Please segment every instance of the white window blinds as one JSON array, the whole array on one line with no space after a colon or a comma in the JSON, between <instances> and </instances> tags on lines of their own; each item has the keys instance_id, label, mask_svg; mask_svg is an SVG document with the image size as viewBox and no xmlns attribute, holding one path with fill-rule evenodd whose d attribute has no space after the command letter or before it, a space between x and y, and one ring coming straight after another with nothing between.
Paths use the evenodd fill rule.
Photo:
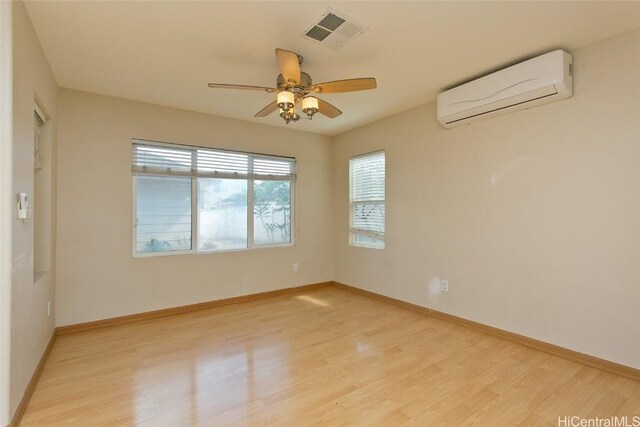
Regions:
<instances>
[{"instance_id":1,"label":"white window blinds","mask_svg":"<svg viewBox=\"0 0 640 427\"><path fill-rule=\"evenodd\" d=\"M355 237L354 241L369 243L373 246L383 246L385 231L385 152L379 152L352 158L350 162L351 188L351 232Z\"/></svg>"},{"instance_id":2,"label":"white window blinds","mask_svg":"<svg viewBox=\"0 0 640 427\"><path fill-rule=\"evenodd\" d=\"M172 145L138 140L134 140L132 147L132 171L135 174L166 175L236 179L277 180L295 181L295 159L239 152Z\"/></svg>"}]
</instances>

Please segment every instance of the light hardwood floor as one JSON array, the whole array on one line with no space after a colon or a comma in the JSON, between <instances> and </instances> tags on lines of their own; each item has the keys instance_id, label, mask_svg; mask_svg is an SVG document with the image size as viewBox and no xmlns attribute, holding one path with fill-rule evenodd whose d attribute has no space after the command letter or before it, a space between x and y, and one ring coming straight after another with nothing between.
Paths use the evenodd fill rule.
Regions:
<instances>
[{"instance_id":1,"label":"light hardwood floor","mask_svg":"<svg viewBox=\"0 0 640 427\"><path fill-rule=\"evenodd\" d=\"M20 426L179 426L342 425L391 426L478 425L482 426L527 425L557 426L559 416L601 417L640 415L640 383L417 313L335 288L325 288L298 295L288 295L136 323L59 336Z\"/></svg>"}]
</instances>

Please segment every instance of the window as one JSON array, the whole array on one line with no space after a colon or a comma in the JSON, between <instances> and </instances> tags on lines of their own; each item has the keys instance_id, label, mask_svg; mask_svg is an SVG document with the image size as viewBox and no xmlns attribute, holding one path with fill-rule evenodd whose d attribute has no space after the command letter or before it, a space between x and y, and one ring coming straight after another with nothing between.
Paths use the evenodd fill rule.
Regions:
<instances>
[{"instance_id":1,"label":"window","mask_svg":"<svg viewBox=\"0 0 640 427\"><path fill-rule=\"evenodd\" d=\"M350 245L357 246L383 249L385 244L385 153L383 151L355 157L350 160Z\"/></svg>"},{"instance_id":2,"label":"window","mask_svg":"<svg viewBox=\"0 0 640 427\"><path fill-rule=\"evenodd\" d=\"M289 158L133 140L132 156L132 168L134 184L134 255L141 256L157 254L185 253L245 250L253 248L292 244L292 206L295 176L295 159Z\"/></svg>"},{"instance_id":3,"label":"window","mask_svg":"<svg viewBox=\"0 0 640 427\"><path fill-rule=\"evenodd\" d=\"M157 252L183 251L192 249L191 178L153 176L137 175L135 179L136 197L136 253Z\"/></svg>"}]
</instances>

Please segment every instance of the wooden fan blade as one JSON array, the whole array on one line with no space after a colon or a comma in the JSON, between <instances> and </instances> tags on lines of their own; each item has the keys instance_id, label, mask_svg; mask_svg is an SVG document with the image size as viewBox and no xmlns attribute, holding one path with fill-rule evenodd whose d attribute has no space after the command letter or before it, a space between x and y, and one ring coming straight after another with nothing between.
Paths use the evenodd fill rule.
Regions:
<instances>
[{"instance_id":1,"label":"wooden fan blade","mask_svg":"<svg viewBox=\"0 0 640 427\"><path fill-rule=\"evenodd\" d=\"M339 116L343 113L338 108L327 102L320 99L318 99L318 101L319 113L320 113L330 118L334 118Z\"/></svg>"},{"instance_id":2,"label":"wooden fan blade","mask_svg":"<svg viewBox=\"0 0 640 427\"><path fill-rule=\"evenodd\" d=\"M257 113L256 113L254 117L265 117L267 116L273 112L278 108L277 103L277 101L273 101Z\"/></svg>"},{"instance_id":3,"label":"wooden fan blade","mask_svg":"<svg viewBox=\"0 0 640 427\"><path fill-rule=\"evenodd\" d=\"M275 49L276 57L278 66L285 81L292 81L296 84L300 84L300 66L297 53L281 49Z\"/></svg>"},{"instance_id":4,"label":"wooden fan blade","mask_svg":"<svg viewBox=\"0 0 640 427\"><path fill-rule=\"evenodd\" d=\"M312 90L318 93L331 93L348 92L375 89L377 86L376 79L372 77L367 78L363 78L340 80L316 84L312 86Z\"/></svg>"},{"instance_id":5,"label":"wooden fan blade","mask_svg":"<svg viewBox=\"0 0 640 427\"><path fill-rule=\"evenodd\" d=\"M257 86L247 85L225 84L213 83L209 83L208 86L210 88L234 89L249 90L255 90L264 91L270 93L276 92L275 88Z\"/></svg>"}]
</instances>

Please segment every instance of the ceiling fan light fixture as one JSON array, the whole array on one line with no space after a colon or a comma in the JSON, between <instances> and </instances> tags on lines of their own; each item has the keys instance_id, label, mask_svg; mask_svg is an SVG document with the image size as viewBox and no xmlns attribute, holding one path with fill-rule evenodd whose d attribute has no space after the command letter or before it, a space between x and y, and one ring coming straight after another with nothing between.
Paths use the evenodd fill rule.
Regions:
<instances>
[{"instance_id":1,"label":"ceiling fan light fixture","mask_svg":"<svg viewBox=\"0 0 640 427\"><path fill-rule=\"evenodd\" d=\"M279 109L280 113L279 112L280 117L284 120L287 125L291 122L295 122L299 120L300 119L300 115L296 113L295 114L295 110L292 106L290 109L286 110L282 108Z\"/></svg>"},{"instance_id":2,"label":"ceiling fan light fixture","mask_svg":"<svg viewBox=\"0 0 640 427\"><path fill-rule=\"evenodd\" d=\"M302 111L311 119L315 113L319 111L318 99L314 97L305 97L302 101Z\"/></svg>"},{"instance_id":3,"label":"ceiling fan light fixture","mask_svg":"<svg viewBox=\"0 0 640 427\"><path fill-rule=\"evenodd\" d=\"M343 114L338 108L327 102L312 95L319 93L333 93L350 92L374 89L378 86L374 77L338 80L314 84L310 75L300 70L300 66L303 57L294 52L277 48L275 52L280 73L277 77L275 88L271 87L231 84L209 83L208 87L218 89L240 89L273 93L277 91L276 98L254 115L254 117L266 117L279 109L279 115L286 123L297 122L304 114L309 121L317 112L331 120ZM322 23L331 29L336 28L340 30L347 22L342 18L331 15ZM300 114L296 113L298 102L300 105Z\"/></svg>"},{"instance_id":4,"label":"ceiling fan light fixture","mask_svg":"<svg viewBox=\"0 0 640 427\"><path fill-rule=\"evenodd\" d=\"M280 109L285 111L285 112L289 110L293 107L295 102L295 98L293 93L288 91L280 91L277 96L277 104Z\"/></svg>"}]
</instances>

